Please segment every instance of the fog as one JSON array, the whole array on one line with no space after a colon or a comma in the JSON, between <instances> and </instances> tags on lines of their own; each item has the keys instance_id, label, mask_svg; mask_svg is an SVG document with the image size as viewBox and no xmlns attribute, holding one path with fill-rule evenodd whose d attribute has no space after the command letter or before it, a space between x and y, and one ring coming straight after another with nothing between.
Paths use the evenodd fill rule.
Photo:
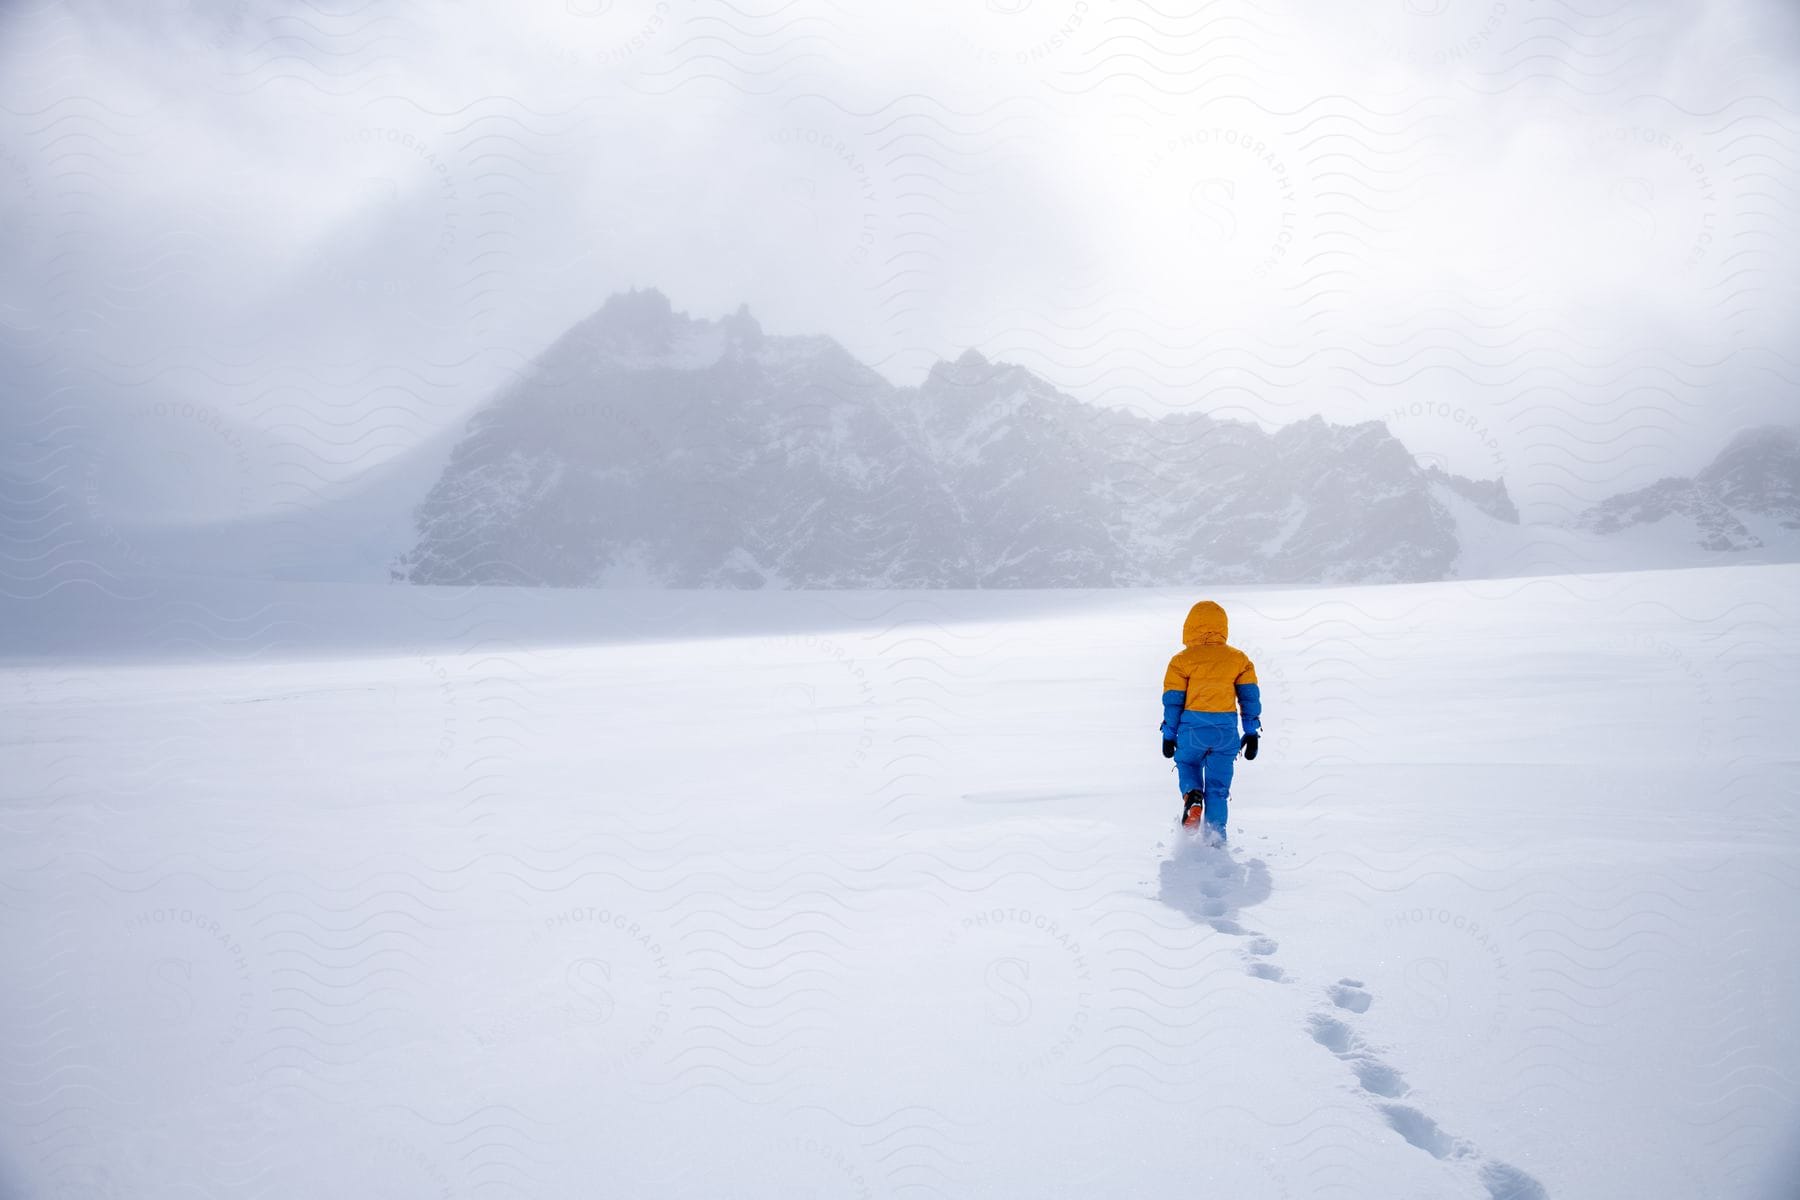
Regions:
<instances>
[{"instance_id":1,"label":"fog","mask_svg":"<svg viewBox=\"0 0 1800 1200\"><path fill-rule=\"evenodd\" d=\"M91 507L201 521L307 504L449 431L560 332L622 287L656 286L694 315L721 316L745 302L771 333L827 333L899 384L967 347L1029 366L1080 399L1155 413L1191 407L1272 427L1316 412L1336 421L1382 419L1424 459L1473 477L1505 476L1527 520L1553 521L1612 492L1698 467L1739 427L1794 415L1796 13L1777 3L1638 3L1590 13L1568 5L1395 0L1372 6L1281 3L1210 5L1199 13L1081 0L1011 0L856 9L808 1L755 8L643 0L441 4L73 1L9 6L0 25L0 248L9 441L79 445Z\"/></svg>"},{"instance_id":2,"label":"fog","mask_svg":"<svg viewBox=\"0 0 1800 1200\"><path fill-rule=\"evenodd\" d=\"M0 948L0 1199L453 1196L1456 1197L1520 1200L1796 1196L1800 881L1800 338L1800 4L1789 0L349 0L3 0L0 33Z\"/></svg>"}]
</instances>

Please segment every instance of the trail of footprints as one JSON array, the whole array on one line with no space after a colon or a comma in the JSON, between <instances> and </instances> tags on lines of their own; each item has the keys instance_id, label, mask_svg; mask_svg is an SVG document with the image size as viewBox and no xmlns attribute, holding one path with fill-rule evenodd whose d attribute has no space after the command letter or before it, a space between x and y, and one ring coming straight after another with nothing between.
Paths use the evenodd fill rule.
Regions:
<instances>
[{"instance_id":1,"label":"trail of footprints","mask_svg":"<svg viewBox=\"0 0 1800 1200\"><path fill-rule=\"evenodd\" d=\"M1405 1141L1442 1161L1470 1163L1489 1200L1550 1200L1547 1190L1527 1172L1483 1155L1470 1141L1447 1134L1432 1117L1414 1105L1400 1102L1411 1093L1400 1071L1383 1061L1344 1018L1322 1009L1309 1016L1308 1029L1313 1040L1344 1063L1378 1112ZM1237 863L1221 855L1222 860L1200 881L1201 913L1214 930L1246 939L1242 948L1249 975L1275 982L1289 982L1287 974L1270 959L1279 947L1275 940L1245 928L1235 919L1244 904L1233 899L1250 899L1258 869L1267 870L1258 860L1239 868ZM1332 1008L1348 1017L1367 1013L1375 999L1360 979L1342 978L1325 991Z\"/></svg>"},{"instance_id":2,"label":"trail of footprints","mask_svg":"<svg viewBox=\"0 0 1800 1200\"><path fill-rule=\"evenodd\" d=\"M1359 1085L1390 1124L1407 1142L1441 1160L1469 1160L1475 1164L1477 1176L1491 1200L1548 1200L1548 1194L1539 1182L1519 1168L1485 1157L1469 1141L1449 1135L1427 1113L1412 1105L1396 1102L1411 1092L1399 1071L1377 1057L1348 1023L1323 1011L1309 1017L1309 1030L1314 1040L1350 1067ZM1359 979L1343 978L1327 990L1327 997L1337 1009L1350 1014L1367 1013L1374 999Z\"/></svg>"},{"instance_id":3,"label":"trail of footprints","mask_svg":"<svg viewBox=\"0 0 1800 1200\"><path fill-rule=\"evenodd\" d=\"M1285 982L1287 978L1283 969L1266 959L1277 951L1279 945L1274 939L1246 929L1235 918L1246 902L1252 903L1268 894L1267 868L1257 859L1242 867L1226 855L1220 854L1210 871L1200 877L1199 890L1203 898L1196 914L1216 931L1246 939L1242 949L1250 960L1246 969L1252 976L1276 982Z\"/></svg>"}]
</instances>

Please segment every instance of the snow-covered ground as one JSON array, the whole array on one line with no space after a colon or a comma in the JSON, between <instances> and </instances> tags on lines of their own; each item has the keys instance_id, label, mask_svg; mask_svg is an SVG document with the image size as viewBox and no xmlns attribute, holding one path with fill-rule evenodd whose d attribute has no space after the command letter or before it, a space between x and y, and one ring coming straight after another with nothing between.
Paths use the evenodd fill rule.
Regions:
<instances>
[{"instance_id":1,"label":"snow-covered ground","mask_svg":"<svg viewBox=\"0 0 1800 1200\"><path fill-rule=\"evenodd\" d=\"M28 1197L1148 1197L1790 1197L1800 1173L1800 799L1800 567L1775 566L1386 587L1219 592L1265 684L1265 754L1239 766L1229 852L1200 851L1174 832L1175 782L1156 749L1160 676L1192 594L1142 591L1088 594L635 594L251 584L144 584L0 605L0 799L5 809L0 1195Z\"/></svg>"}]
</instances>

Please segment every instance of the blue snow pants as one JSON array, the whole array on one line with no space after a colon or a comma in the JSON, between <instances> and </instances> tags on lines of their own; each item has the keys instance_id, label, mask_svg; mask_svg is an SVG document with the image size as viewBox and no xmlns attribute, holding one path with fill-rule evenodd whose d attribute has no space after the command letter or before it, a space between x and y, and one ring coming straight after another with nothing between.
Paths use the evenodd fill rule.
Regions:
<instances>
[{"instance_id":1,"label":"blue snow pants","mask_svg":"<svg viewBox=\"0 0 1800 1200\"><path fill-rule=\"evenodd\" d=\"M1234 718L1230 727L1202 725L1184 719L1178 732L1174 760L1177 770L1179 785L1184 796L1190 791L1201 790L1205 797L1204 820L1217 833L1223 836L1228 818L1228 797L1240 744Z\"/></svg>"}]
</instances>

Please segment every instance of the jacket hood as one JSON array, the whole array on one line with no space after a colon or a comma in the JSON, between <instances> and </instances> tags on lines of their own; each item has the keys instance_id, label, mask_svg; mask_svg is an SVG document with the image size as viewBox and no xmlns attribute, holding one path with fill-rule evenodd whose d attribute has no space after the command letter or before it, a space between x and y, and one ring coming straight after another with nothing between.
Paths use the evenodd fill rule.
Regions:
<instances>
[{"instance_id":1,"label":"jacket hood","mask_svg":"<svg viewBox=\"0 0 1800 1200\"><path fill-rule=\"evenodd\" d=\"M1201 601L1193 606L1186 619L1183 630L1183 643L1189 647L1205 644L1222 644L1226 642L1228 630L1227 614L1221 606L1211 601Z\"/></svg>"}]
</instances>

